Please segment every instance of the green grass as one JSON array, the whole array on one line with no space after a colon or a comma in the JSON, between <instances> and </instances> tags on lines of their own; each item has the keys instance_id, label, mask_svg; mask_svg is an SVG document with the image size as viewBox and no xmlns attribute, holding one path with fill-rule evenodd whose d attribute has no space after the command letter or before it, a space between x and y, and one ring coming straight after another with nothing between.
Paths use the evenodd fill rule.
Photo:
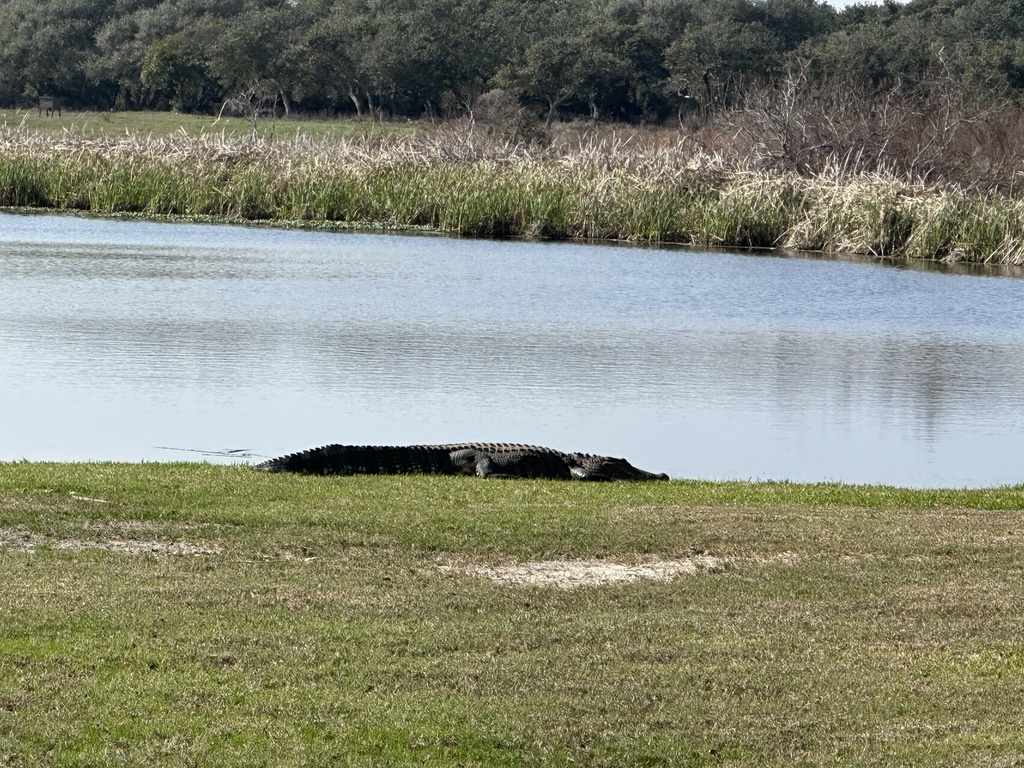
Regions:
<instances>
[{"instance_id":1,"label":"green grass","mask_svg":"<svg viewBox=\"0 0 1024 768\"><path fill-rule=\"evenodd\" d=\"M1021 548L1024 486L978 491L912 491L880 487L684 482L605 485L435 477L319 478L255 474L244 468L187 465L49 464L0 464L0 622L0 763L7 765L713 765L1005 765L1024 758L1019 728L1024 660ZM696 551L721 559L723 568L665 582L645 581L572 590L495 583L469 574L473 565L578 558L619 564L688 557ZM170 555L171 544L207 552ZM135 555L113 544L136 542Z\"/></svg>"},{"instance_id":2,"label":"green grass","mask_svg":"<svg viewBox=\"0 0 1024 768\"><path fill-rule=\"evenodd\" d=\"M0 109L0 129L13 129L53 136L65 134L95 138L116 138L128 135L159 139L181 134L192 136L223 135L234 138L252 136L253 128L251 121L239 117L190 115L168 112L141 111L135 112L83 112L76 110L63 110L60 116L41 115L34 109ZM257 122L257 133L263 138L293 139L297 136L308 138L337 140L371 136L406 136L415 133L415 124L407 122L384 123L349 118L335 120L289 117L275 120L261 118Z\"/></svg>"}]
</instances>

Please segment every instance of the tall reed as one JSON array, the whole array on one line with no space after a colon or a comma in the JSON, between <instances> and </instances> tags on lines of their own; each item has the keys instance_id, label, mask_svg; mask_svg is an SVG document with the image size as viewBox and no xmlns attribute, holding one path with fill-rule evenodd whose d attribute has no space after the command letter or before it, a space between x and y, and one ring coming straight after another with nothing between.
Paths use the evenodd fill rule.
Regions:
<instances>
[{"instance_id":1,"label":"tall reed","mask_svg":"<svg viewBox=\"0 0 1024 768\"><path fill-rule=\"evenodd\" d=\"M1024 202L1006 195L970 191L948 185L927 185L889 173L858 174L835 170L812 177L762 171L697 152L683 140L644 142L604 138L555 149L428 138L367 138L325 141L302 137L272 141L213 136L91 138L69 134L46 136L15 129L0 131L0 205L156 215L211 216L233 219L347 223L396 228L420 227L472 236L598 239L747 247L776 247L937 260L1024 265Z\"/></svg>"}]
</instances>

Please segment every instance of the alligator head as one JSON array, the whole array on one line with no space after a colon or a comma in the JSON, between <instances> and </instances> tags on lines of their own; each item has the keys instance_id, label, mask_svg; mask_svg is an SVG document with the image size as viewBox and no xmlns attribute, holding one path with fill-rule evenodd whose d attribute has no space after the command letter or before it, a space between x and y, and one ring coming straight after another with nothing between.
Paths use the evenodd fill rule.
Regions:
<instances>
[{"instance_id":1,"label":"alligator head","mask_svg":"<svg viewBox=\"0 0 1024 768\"><path fill-rule=\"evenodd\" d=\"M620 458L582 454L568 454L567 458L570 463L571 472L574 479L589 481L628 481L669 480L668 475L663 473L653 473L637 468L624 459Z\"/></svg>"}]
</instances>

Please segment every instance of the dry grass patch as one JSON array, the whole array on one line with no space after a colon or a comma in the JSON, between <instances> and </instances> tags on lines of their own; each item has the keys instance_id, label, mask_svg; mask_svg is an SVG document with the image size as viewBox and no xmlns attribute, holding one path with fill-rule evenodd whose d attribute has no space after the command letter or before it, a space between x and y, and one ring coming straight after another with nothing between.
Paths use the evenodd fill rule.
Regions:
<instances>
[{"instance_id":1,"label":"dry grass patch","mask_svg":"<svg viewBox=\"0 0 1024 768\"><path fill-rule=\"evenodd\" d=\"M154 539L138 539L105 538L99 539L61 538L39 534L21 527L0 527L0 551L17 552L34 552L43 548L67 551L80 551L92 549L128 555L136 555L147 554L151 555L178 556L214 555L222 553L221 547L185 541L166 541Z\"/></svg>"},{"instance_id":2,"label":"dry grass patch","mask_svg":"<svg viewBox=\"0 0 1024 768\"><path fill-rule=\"evenodd\" d=\"M627 564L597 560L560 560L517 562L499 565L440 566L443 573L458 573L490 580L500 584L523 586L551 586L563 589L573 589L635 582L643 580L656 581L671 581L680 577L722 571L726 566L726 561L709 555L695 555L691 557L667 560L654 559L632 564Z\"/></svg>"}]
</instances>

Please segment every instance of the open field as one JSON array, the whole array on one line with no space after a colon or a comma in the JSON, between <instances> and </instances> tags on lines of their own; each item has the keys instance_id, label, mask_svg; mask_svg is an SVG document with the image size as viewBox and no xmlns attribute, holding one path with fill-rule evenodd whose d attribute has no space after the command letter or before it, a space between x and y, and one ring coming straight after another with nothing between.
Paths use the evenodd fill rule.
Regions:
<instances>
[{"instance_id":1,"label":"open field","mask_svg":"<svg viewBox=\"0 0 1024 768\"><path fill-rule=\"evenodd\" d=\"M7 765L682 765L1012 765L1024 760L1019 715L1024 707L1023 486L985 491L921 491L824 485L677 482L605 485L435 477L321 478L254 474L242 466L0 463L0 620L0 763Z\"/></svg>"},{"instance_id":2,"label":"open field","mask_svg":"<svg viewBox=\"0 0 1024 768\"><path fill-rule=\"evenodd\" d=\"M53 136L64 134L94 138L118 138L126 135L158 139L180 134L192 136L216 135L233 139L253 137L252 121L239 117L227 115L221 117L183 114L172 112L86 112L64 109L60 115L46 116L33 109L9 109L0 109L0 129L23 131ZM294 138L296 134L321 139L341 140L384 134L394 136L413 135L416 125L410 122L381 123L372 121L307 119L292 117L285 120L260 119L257 123L257 134L262 138Z\"/></svg>"},{"instance_id":3,"label":"open field","mask_svg":"<svg viewBox=\"0 0 1024 768\"><path fill-rule=\"evenodd\" d=\"M473 126L389 124L314 121L278 122L273 136L254 137L245 123L155 114L68 115L68 130L53 130L56 118L37 117L0 128L0 206L84 211L104 215L174 216L323 227L418 228L468 236L604 240L784 249L1018 266L1024 265L1024 199L1002 193L944 184L927 184L888 173L856 173L839 163L815 175L766 170L754 164L707 153L681 132L662 128L564 132L560 140L545 144L499 141Z\"/></svg>"}]
</instances>

